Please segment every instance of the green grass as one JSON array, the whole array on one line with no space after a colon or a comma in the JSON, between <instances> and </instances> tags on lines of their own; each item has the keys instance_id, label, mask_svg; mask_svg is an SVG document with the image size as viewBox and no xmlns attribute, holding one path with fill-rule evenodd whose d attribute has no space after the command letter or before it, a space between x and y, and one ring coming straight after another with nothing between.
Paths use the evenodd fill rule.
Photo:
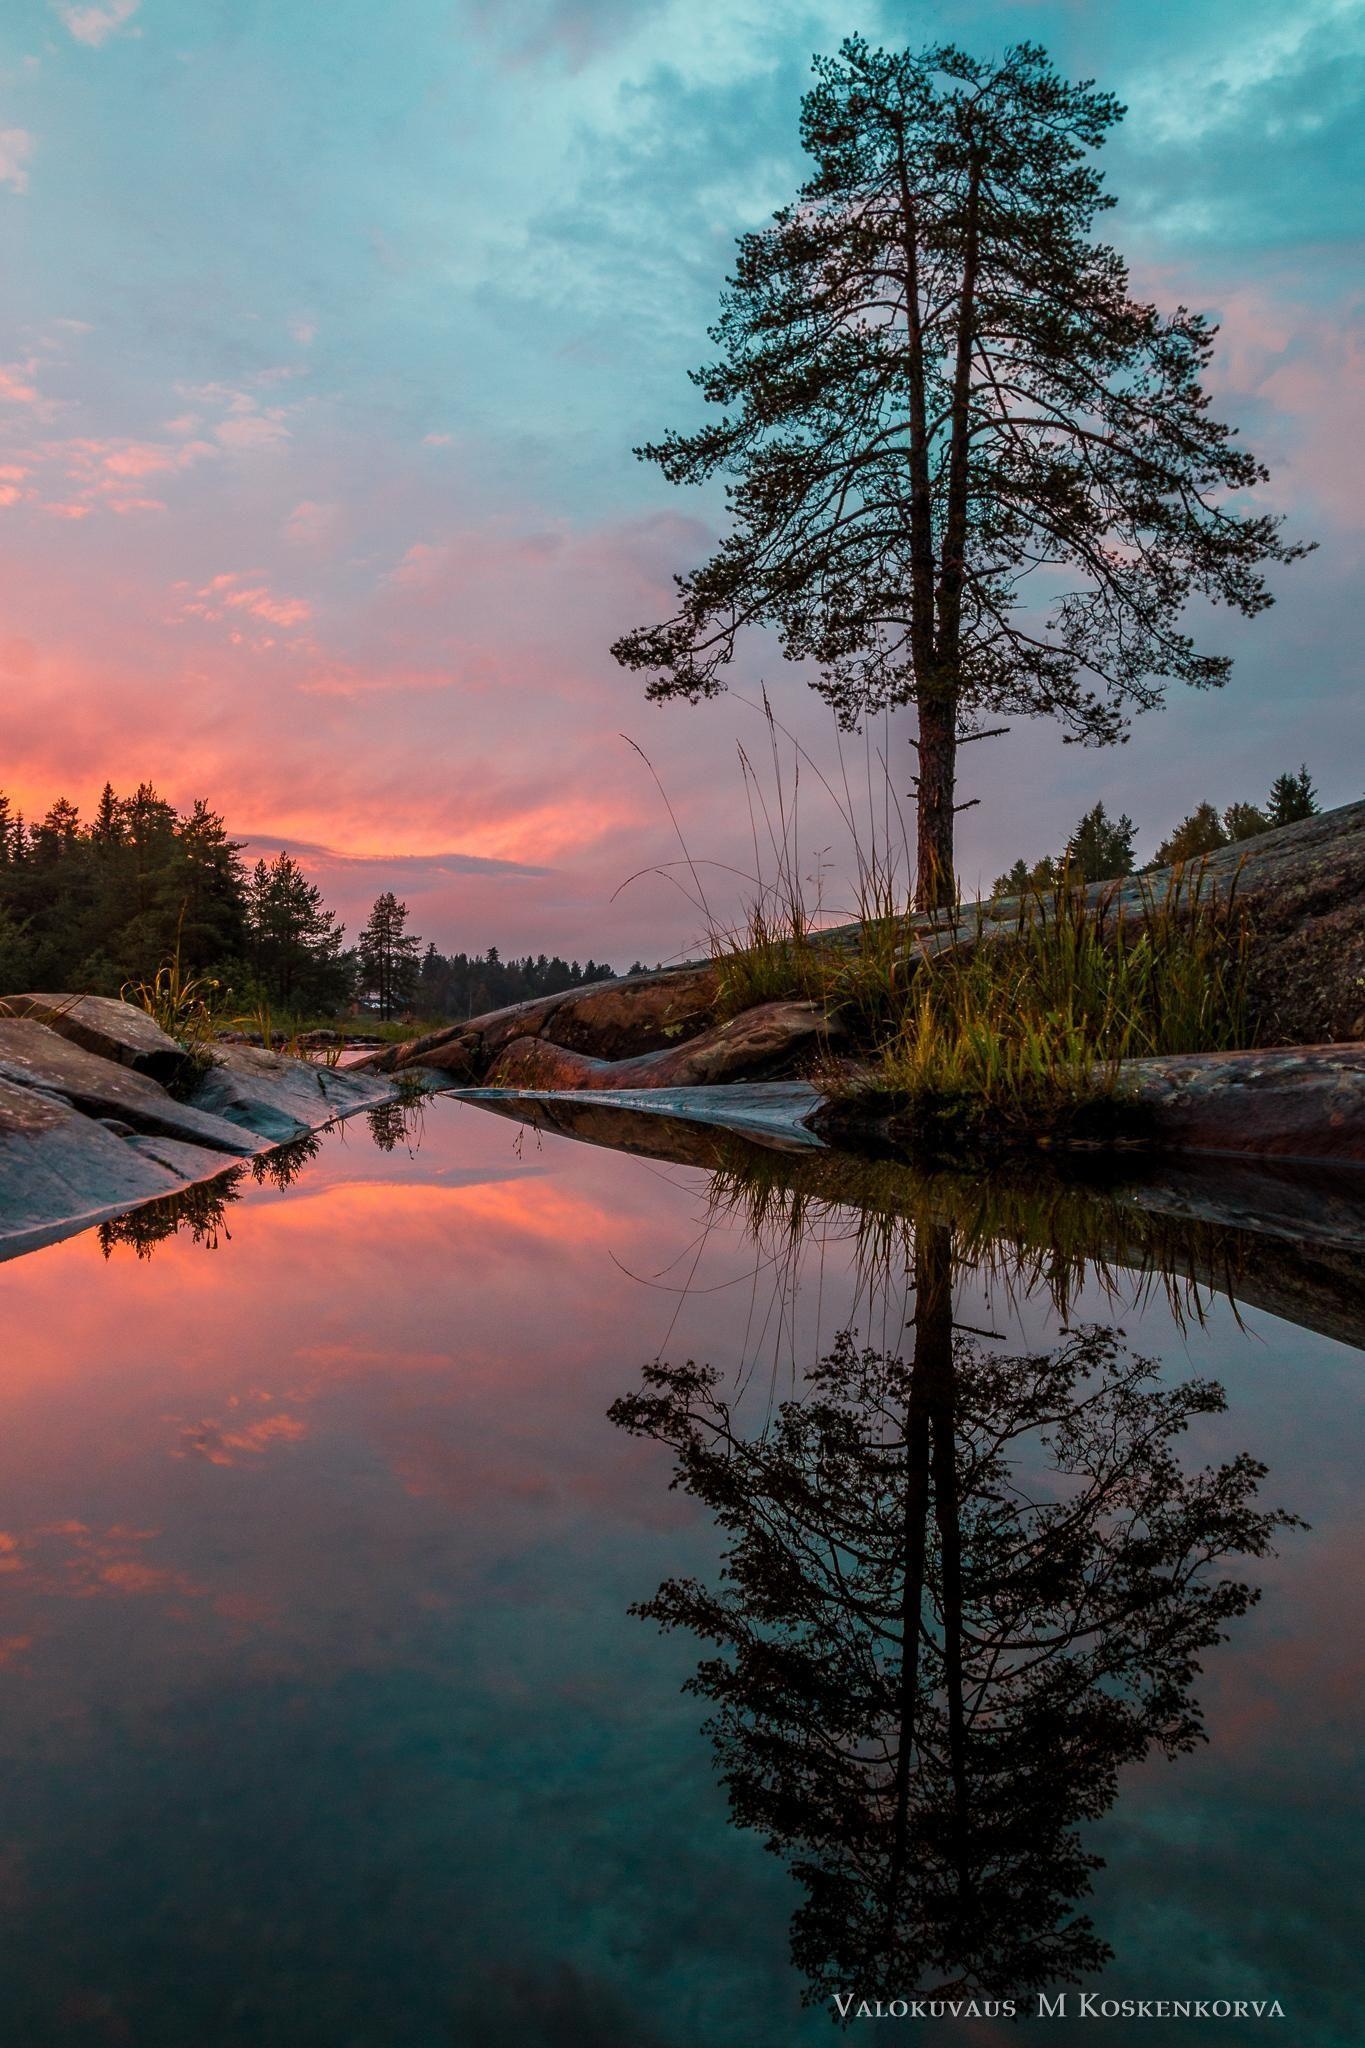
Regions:
<instances>
[{"instance_id":1,"label":"green grass","mask_svg":"<svg viewBox=\"0 0 1365 2048\"><path fill-rule=\"evenodd\" d=\"M1174 879L1159 896L1147 891L1137 912L1116 908L1112 891L1095 902L1064 882L1023 902L1011 934L921 963L897 1028L881 1041L854 1095L891 1100L902 1128L925 1150L949 1155L957 1146L1100 1141L1142 1136L1141 1124L1123 1091L1124 1063L1135 1058L1220 1051L1248 1045L1251 1035L1247 990L1250 935L1232 900L1206 900L1198 874Z\"/></svg>"},{"instance_id":2,"label":"green grass","mask_svg":"<svg viewBox=\"0 0 1365 2048\"><path fill-rule=\"evenodd\" d=\"M770 901L751 911L748 928L718 950L723 1015L784 996L813 1000L845 1025L861 1057L855 1070L823 1075L828 1090L854 1112L892 1115L899 1133L928 1156L951 1157L959 1150L1141 1138L1143 1126L1123 1094L1123 1062L1145 1056L1210 1052L1248 1045L1252 1036L1248 1001L1249 931L1232 898L1207 894L1201 869L1190 869L1122 906L1117 886L1096 895L1064 879L1021 900L1012 929L977 943L974 917L953 927L892 904L885 877L872 876L870 913L836 938L774 915Z\"/></svg>"}]
</instances>

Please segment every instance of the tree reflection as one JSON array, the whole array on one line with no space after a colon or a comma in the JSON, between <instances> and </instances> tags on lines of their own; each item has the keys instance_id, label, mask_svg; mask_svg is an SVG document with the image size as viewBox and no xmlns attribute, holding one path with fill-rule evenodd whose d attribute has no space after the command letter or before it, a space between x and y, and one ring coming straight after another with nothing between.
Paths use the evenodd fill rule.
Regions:
<instances>
[{"instance_id":1,"label":"tree reflection","mask_svg":"<svg viewBox=\"0 0 1365 2048\"><path fill-rule=\"evenodd\" d=\"M408 1099L400 1098L374 1106L364 1113L372 1141L381 1151L390 1152L402 1144L414 1158L420 1148L425 1122L425 1098Z\"/></svg>"},{"instance_id":2,"label":"tree reflection","mask_svg":"<svg viewBox=\"0 0 1365 2048\"><path fill-rule=\"evenodd\" d=\"M210 1181L193 1184L176 1193L150 1201L124 1215L97 1225L97 1238L103 1257L109 1261L116 1248L130 1248L138 1259L148 1260L162 1244L184 1232L194 1244L216 1251L221 1241L231 1241L225 1220L229 1207L241 1198L242 1169L234 1168Z\"/></svg>"},{"instance_id":3,"label":"tree reflection","mask_svg":"<svg viewBox=\"0 0 1365 2048\"><path fill-rule=\"evenodd\" d=\"M1080 1906L1098 1863L1080 1833L1114 1801L1119 1770L1156 1748L1173 1757L1203 1738L1193 1687L1201 1656L1258 1595L1219 1567L1231 1558L1266 1555L1274 1532L1296 1518L1255 1505L1264 1467L1247 1455L1192 1472L1171 1448L1192 1417L1224 1408L1222 1388L1204 1379L1169 1387L1106 1326L1076 1328L1050 1353L1012 1357L953 1325L951 1231L929 1223L915 1232L913 1342L908 1359L860 1346L847 1330L758 1437L743 1434L712 1367L655 1365L611 1414L619 1425L672 1447L679 1483L709 1507L733 1539L718 1586L673 1579L636 1611L715 1645L690 1685L716 1707L709 1725L735 1817L787 1860L806 1894L793 1920L792 1951L812 1998L1025 1991L1096 1970L1111 1953Z\"/></svg>"},{"instance_id":4,"label":"tree reflection","mask_svg":"<svg viewBox=\"0 0 1365 2048\"><path fill-rule=\"evenodd\" d=\"M296 1138L252 1159L250 1169L254 1181L259 1185L268 1185L280 1190L289 1189L302 1175L304 1170L318 1155L321 1149L321 1139L313 1133L305 1133Z\"/></svg>"},{"instance_id":5,"label":"tree reflection","mask_svg":"<svg viewBox=\"0 0 1365 2048\"><path fill-rule=\"evenodd\" d=\"M283 1190L292 1186L321 1149L317 1136L308 1133L206 1181L194 1183L97 1226L97 1240L106 1261L117 1248L130 1248L138 1259L148 1260L159 1247L180 1235L211 1252L232 1241L226 1220L230 1207L241 1199L248 1171L253 1182Z\"/></svg>"}]
</instances>

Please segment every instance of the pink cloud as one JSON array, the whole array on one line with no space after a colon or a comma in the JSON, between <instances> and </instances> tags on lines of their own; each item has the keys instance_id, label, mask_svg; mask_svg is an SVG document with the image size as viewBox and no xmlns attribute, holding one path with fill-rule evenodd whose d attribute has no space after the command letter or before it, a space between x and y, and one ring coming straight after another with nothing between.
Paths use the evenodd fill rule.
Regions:
<instances>
[{"instance_id":1,"label":"pink cloud","mask_svg":"<svg viewBox=\"0 0 1365 2048\"><path fill-rule=\"evenodd\" d=\"M1365 340L1358 307L1335 307L1322 312L1249 288L1230 295L1222 310L1222 352L1216 376L1221 387L1261 399L1286 426L1280 451L1271 450L1272 488L1325 512L1347 529L1358 530L1363 518L1359 479L1365 464Z\"/></svg>"},{"instance_id":2,"label":"pink cloud","mask_svg":"<svg viewBox=\"0 0 1365 2048\"><path fill-rule=\"evenodd\" d=\"M196 440L175 444L125 439L78 438L40 441L20 452L23 460L0 466L0 481L15 485L40 472L47 471L47 489L64 491L60 502L68 508L63 516L80 518L101 507L117 513L166 510L164 501L131 488L150 476L179 474L220 452L212 443ZM29 488L22 495L35 496L37 491Z\"/></svg>"},{"instance_id":3,"label":"pink cloud","mask_svg":"<svg viewBox=\"0 0 1365 2048\"><path fill-rule=\"evenodd\" d=\"M20 128L0 129L0 185L6 185L17 194L28 190L28 162L34 151L34 137L27 131Z\"/></svg>"},{"instance_id":4,"label":"pink cloud","mask_svg":"<svg viewBox=\"0 0 1365 2048\"><path fill-rule=\"evenodd\" d=\"M88 47L99 47L128 23L139 9L140 0L101 0L101 4L62 4L62 0L56 0L55 12L73 38Z\"/></svg>"},{"instance_id":5,"label":"pink cloud","mask_svg":"<svg viewBox=\"0 0 1365 2048\"><path fill-rule=\"evenodd\" d=\"M29 380L33 365L0 365L0 400L13 404L36 405L41 402L39 390Z\"/></svg>"},{"instance_id":6,"label":"pink cloud","mask_svg":"<svg viewBox=\"0 0 1365 2048\"><path fill-rule=\"evenodd\" d=\"M334 536L340 521L341 509L338 505L320 503L310 500L304 500L296 504L283 526L282 531L285 538L296 545L313 548L321 547Z\"/></svg>"},{"instance_id":7,"label":"pink cloud","mask_svg":"<svg viewBox=\"0 0 1365 2048\"><path fill-rule=\"evenodd\" d=\"M291 436L278 411L263 414L243 411L237 416L228 418L214 430L216 438L225 448L236 452L277 449L290 440Z\"/></svg>"},{"instance_id":8,"label":"pink cloud","mask_svg":"<svg viewBox=\"0 0 1365 2048\"><path fill-rule=\"evenodd\" d=\"M180 607L180 615L218 623L230 612L241 612L284 628L305 623L312 615L311 606L304 600L276 595L263 583L244 584L238 572L225 572L215 576Z\"/></svg>"}]
</instances>

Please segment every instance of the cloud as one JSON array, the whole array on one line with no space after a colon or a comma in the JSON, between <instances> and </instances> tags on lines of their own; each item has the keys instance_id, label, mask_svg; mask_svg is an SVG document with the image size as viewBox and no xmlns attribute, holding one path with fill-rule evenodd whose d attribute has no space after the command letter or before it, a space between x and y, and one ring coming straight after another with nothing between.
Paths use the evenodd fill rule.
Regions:
<instances>
[{"instance_id":1,"label":"cloud","mask_svg":"<svg viewBox=\"0 0 1365 2048\"><path fill-rule=\"evenodd\" d=\"M33 366L29 364L0 365L0 402L19 405L36 405L41 403L40 393L35 385L28 380Z\"/></svg>"},{"instance_id":2,"label":"cloud","mask_svg":"<svg viewBox=\"0 0 1365 2048\"><path fill-rule=\"evenodd\" d=\"M54 11L75 40L89 47L99 47L126 25L138 11L141 0L102 0L102 4L64 4L64 0L54 0Z\"/></svg>"},{"instance_id":3,"label":"cloud","mask_svg":"<svg viewBox=\"0 0 1365 2048\"><path fill-rule=\"evenodd\" d=\"M0 185L6 185L18 194L28 190L28 162L34 151L34 138L28 131L21 128L0 129Z\"/></svg>"},{"instance_id":4,"label":"cloud","mask_svg":"<svg viewBox=\"0 0 1365 2048\"><path fill-rule=\"evenodd\" d=\"M1149 141L1189 144L1217 130L1233 128L1249 119L1283 120L1295 88L1306 75L1320 75L1325 59L1359 55L1365 42L1358 0L1300 0L1294 9L1275 8L1273 17L1249 25L1243 34L1229 35L1225 24L1212 25L1198 64L1191 64L1188 51L1169 54L1124 88L1131 118L1142 124Z\"/></svg>"},{"instance_id":5,"label":"cloud","mask_svg":"<svg viewBox=\"0 0 1365 2048\"><path fill-rule=\"evenodd\" d=\"M24 449L22 462L0 465L0 481L23 486L22 495L38 499L41 494L40 478L46 474L46 490L62 492L61 502L43 506L50 514L71 519L84 518L98 508L121 514L165 510L164 501L134 487L152 476L175 476L220 453L212 443L196 439L176 444L136 439L82 437L39 440ZM33 404L42 417L43 405L36 392L26 398L22 387L7 394L23 403ZM4 373L0 370L0 396L5 396Z\"/></svg>"},{"instance_id":6,"label":"cloud","mask_svg":"<svg viewBox=\"0 0 1365 2048\"><path fill-rule=\"evenodd\" d=\"M180 607L180 616L218 623L233 613L242 613L284 628L303 624L312 617L312 608L306 600L277 595L263 582L244 583L238 572L225 572L215 576Z\"/></svg>"},{"instance_id":7,"label":"cloud","mask_svg":"<svg viewBox=\"0 0 1365 2048\"><path fill-rule=\"evenodd\" d=\"M430 883L458 875L482 875L536 879L548 876L552 870L543 866L458 852L444 851L425 853L347 853L330 846L289 837L289 852L314 871L347 870L363 876L373 870ZM268 831L244 829L251 851L278 846L282 835Z\"/></svg>"},{"instance_id":8,"label":"cloud","mask_svg":"<svg viewBox=\"0 0 1365 2048\"><path fill-rule=\"evenodd\" d=\"M335 536L343 509L335 504L327 504L304 499L295 505L282 527L283 536L294 545L312 548L320 548Z\"/></svg>"},{"instance_id":9,"label":"cloud","mask_svg":"<svg viewBox=\"0 0 1365 2048\"><path fill-rule=\"evenodd\" d=\"M290 440L290 431L284 426L281 410L264 413L244 412L223 422L214 430L216 439L227 449L238 452L278 449Z\"/></svg>"}]
</instances>

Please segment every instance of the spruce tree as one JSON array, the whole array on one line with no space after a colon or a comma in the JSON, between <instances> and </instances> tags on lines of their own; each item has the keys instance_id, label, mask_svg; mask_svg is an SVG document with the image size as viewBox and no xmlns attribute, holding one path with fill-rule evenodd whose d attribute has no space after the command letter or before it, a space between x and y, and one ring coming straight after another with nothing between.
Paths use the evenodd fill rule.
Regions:
<instances>
[{"instance_id":1,"label":"spruce tree","mask_svg":"<svg viewBox=\"0 0 1365 2048\"><path fill-rule=\"evenodd\" d=\"M1230 834L1212 802L1202 801L1161 843L1156 850L1155 865L1166 866L1201 858L1227 844Z\"/></svg>"},{"instance_id":2,"label":"spruce tree","mask_svg":"<svg viewBox=\"0 0 1365 2048\"><path fill-rule=\"evenodd\" d=\"M358 939L358 957L362 981L366 990L374 995L382 1018L387 1020L410 1003L416 991L420 971L419 954L421 939L406 932L407 908L390 889L376 899L369 918Z\"/></svg>"},{"instance_id":3,"label":"spruce tree","mask_svg":"<svg viewBox=\"0 0 1365 2048\"><path fill-rule=\"evenodd\" d=\"M1266 806L1266 814L1269 825L1273 827L1300 821L1316 814L1319 809L1315 789L1306 766L1302 765L1297 775L1286 772L1277 777L1271 787Z\"/></svg>"},{"instance_id":4,"label":"spruce tree","mask_svg":"<svg viewBox=\"0 0 1365 2048\"><path fill-rule=\"evenodd\" d=\"M1121 878L1132 874L1134 869L1133 839L1137 828L1125 813L1116 820L1110 819L1103 804L1099 802L1081 818L1067 844L1062 865L1071 879L1087 883Z\"/></svg>"},{"instance_id":5,"label":"spruce tree","mask_svg":"<svg viewBox=\"0 0 1365 2048\"><path fill-rule=\"evenodd\" d=\"M1307 551L1282 539L1275 517L1244 512L1237 498L1267 473L1210 413L1203 385L1217 328L1182 306L1167 316L1133 298L1123 258L1092 235L1096 216L1114 203L1091 157L1124 111L1112 95L1060 78L1040 46L1022 43L991 63L952 47L886 53L855 37L815 64L816 84L803 101L800 137L814 164L795 201L762 230L744 235L713 338L719 355L693 378L721 419L637 450L675 484L729 477L730 531L706 564L680 577L674 616L619 639L615 658L648 675L651 698L715 696L745 626L768 626L849 728L883 707L914 704L918 717L917 888L922 906L953 900L957 749L993 716L1055 715L1068 738L1095 745L1122 738L1132 713L1158 704L1169 677L1203 688L1224 682L1230 657L1199 650L1180 622L1188 599L1205 598L1251 616L1271 602L1260 567Z\"/></svg>"},{"instance_id":6,"label":"spruce tree","mask_svg":"<svg viewBox=\"0 0 1365 2048\"><path fill-rule=\"evenodd\" d=\"M319 886L309 883L298 863L283 850L273 862L257 861L247 887L247 932L250 963L257 986L270 1000L295 1013L332 1009L349 994L349 974L342 951L344 931L335 914L324 907Z\"/></svg>"}]
</instances>

